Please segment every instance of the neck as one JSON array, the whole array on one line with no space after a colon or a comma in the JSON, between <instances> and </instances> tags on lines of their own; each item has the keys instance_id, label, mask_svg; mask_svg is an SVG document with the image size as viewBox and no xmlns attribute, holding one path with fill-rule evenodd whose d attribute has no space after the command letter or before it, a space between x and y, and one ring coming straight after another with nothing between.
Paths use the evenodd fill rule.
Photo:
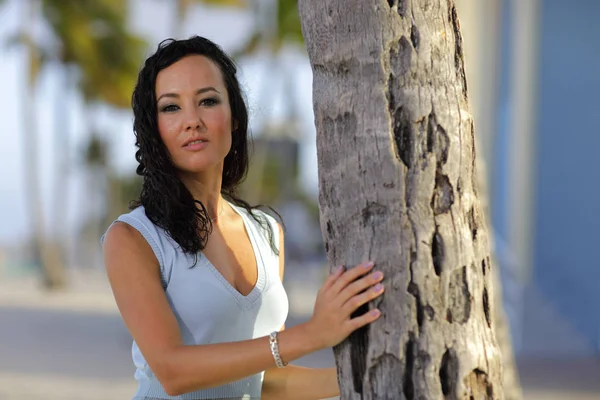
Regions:
<instances>
[{"instance_id":1,"label":"neck","mask_svg":"<svg viewBox=\"0 0 600 400\"><path fill-rule=\"evenodd\" d=\"M219 174L213 174L210 176L181 177L182 181L192 195L195 200L201 202L207 210L208 216L214 223L222 215L226 202L221 193L221 186L222 180L220 172Z\"/></svg>"}]
</instances>

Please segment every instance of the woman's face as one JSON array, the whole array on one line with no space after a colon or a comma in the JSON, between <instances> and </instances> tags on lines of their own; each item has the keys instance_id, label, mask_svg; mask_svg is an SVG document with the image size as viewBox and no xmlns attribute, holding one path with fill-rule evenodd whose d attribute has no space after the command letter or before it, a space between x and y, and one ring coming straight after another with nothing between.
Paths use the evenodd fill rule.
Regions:
<instances>
[{"instance_id":1,"label":"woman's face","mask_svg":"<svg viewBox=\"0 0 600 400\"><path fill-rule=\"evenodd\" d=\"M224 158L231 149L232 122L231 111L226 87L219 67L209 58L199 55L192 55L181 59L158 73L156 81L155 93L157 101L158 119L158 127L161 138L171 156L176 168L183 174L195 174L212 170L222 171Z\"/></svg>"}]
</instances>

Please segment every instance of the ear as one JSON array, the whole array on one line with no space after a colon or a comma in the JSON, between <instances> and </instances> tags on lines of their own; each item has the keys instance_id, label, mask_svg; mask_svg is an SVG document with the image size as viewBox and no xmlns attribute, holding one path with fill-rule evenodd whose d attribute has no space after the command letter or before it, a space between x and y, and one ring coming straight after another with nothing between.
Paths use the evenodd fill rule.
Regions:
<instances>
[{"instance_id":1,"label":"ear","mask_svg":"<svg viewBox=\"0 0 600 400\"><path fill-rule=\"evenodd\" d=\"M233 126L232 132L238 131L237 130L239 126L239 125L237 121L238 120L233 120L233 122L232 126L233 124L232 128Z\"/></svg>"}]
</instances>

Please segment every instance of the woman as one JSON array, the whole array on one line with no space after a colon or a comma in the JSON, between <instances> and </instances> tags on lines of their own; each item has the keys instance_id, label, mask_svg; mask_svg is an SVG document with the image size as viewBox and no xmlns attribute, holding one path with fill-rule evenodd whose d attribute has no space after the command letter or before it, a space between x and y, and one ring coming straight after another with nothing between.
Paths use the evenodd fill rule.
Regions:
<instances>
[{"instance_id":1,"label":"woman","mask_svg":"<svg viewBox=\"0 0 600 400\"><path fill-rule=\"evenodd\" d=\"M122 317L134 340L132 352L139 387L134 399L315 399L331 397L339 393L335 369L308 369L286 364L315 351L336 345L356 329L376 320L380 314L377 309L351 320L350 315L360 306L383 293L381 272L373 272L372 262L347 270L341 267L326 280L317 297L313 316L308 322L283 331L288 309L287 298L282 283L284 264L284 240L282 228L271 216L250 206L236 196L235 189L245 176L248 165L248 114L236 75L236 67L217 45L200 36L185 40L163 42L142 68L133 96L134 126L137 150L138 172L144 180L140 198L133 210L113 223L103 238L105 266Z\"/></svg>"}]
</instances>

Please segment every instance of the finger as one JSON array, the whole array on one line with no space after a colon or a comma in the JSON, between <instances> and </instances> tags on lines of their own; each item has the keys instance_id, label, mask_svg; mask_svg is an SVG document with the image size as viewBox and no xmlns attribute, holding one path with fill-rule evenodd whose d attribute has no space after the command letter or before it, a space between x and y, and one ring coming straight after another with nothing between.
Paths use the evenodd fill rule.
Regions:
<instances>
[{"instance_id":1,"label":"finger","mask_svg":"<svg viewBox=\"0 0 600 400\"><path fill-rule=\"evenodd\" d=\"M374 309L358 317L356 317L346 322L350 325L351 332L362 327L371 323L378 319L381 315L381 311L378 309Z\"/></svg>"},{"instance_id":2,"label":"finger","mask_svg":"<svg viewBox=\"0 0 600 400\"><path fill-rule=\"evenodd\" d=\"M337 293L341 292L346 286L368 272L373 268L374 264L373 262L367 262L359 265L346 271L343 275L339 277L332 287L333 290Z\"/></svg>"},{"instance_id":3,"label":"finger","mask_svg":"<svg viewBox=\"0 0 600 400\"><path fill-rule=\"evenodd\" d=\"M383 273L380 271L376 271L355 281L351 283L345 288L341 292L336 300L340 303L337 304L343 305L350 299L354 296L362 292L372 286L380 282L383 278Z\"/></svg>"},{"instance_id":4,"label":"finger","mask_svg":"<svg viewBox=\"0 0 600 400\"><path fill-rule=\"evenodd\" d=\"M345 271L345 267L343 265L339 265L333 273L328 276L324 283L322 287L322 289L327 289L333 285L337 280L344 272Z\"/></svg>"},{"instance_id":5,"label":"finger","mask_svg":"<svg viewBox=\"0 0 600 400\"><path fill-rule=\"evenodd\" d=\"M363 292L354 296L347 301L342 307L342 311L344 315L350 315L361 306L374 299L380 296L384 292L384 288L381 283L377 283L376 285L371 287L370 289Z\"/></svg>"}]
</instances>

